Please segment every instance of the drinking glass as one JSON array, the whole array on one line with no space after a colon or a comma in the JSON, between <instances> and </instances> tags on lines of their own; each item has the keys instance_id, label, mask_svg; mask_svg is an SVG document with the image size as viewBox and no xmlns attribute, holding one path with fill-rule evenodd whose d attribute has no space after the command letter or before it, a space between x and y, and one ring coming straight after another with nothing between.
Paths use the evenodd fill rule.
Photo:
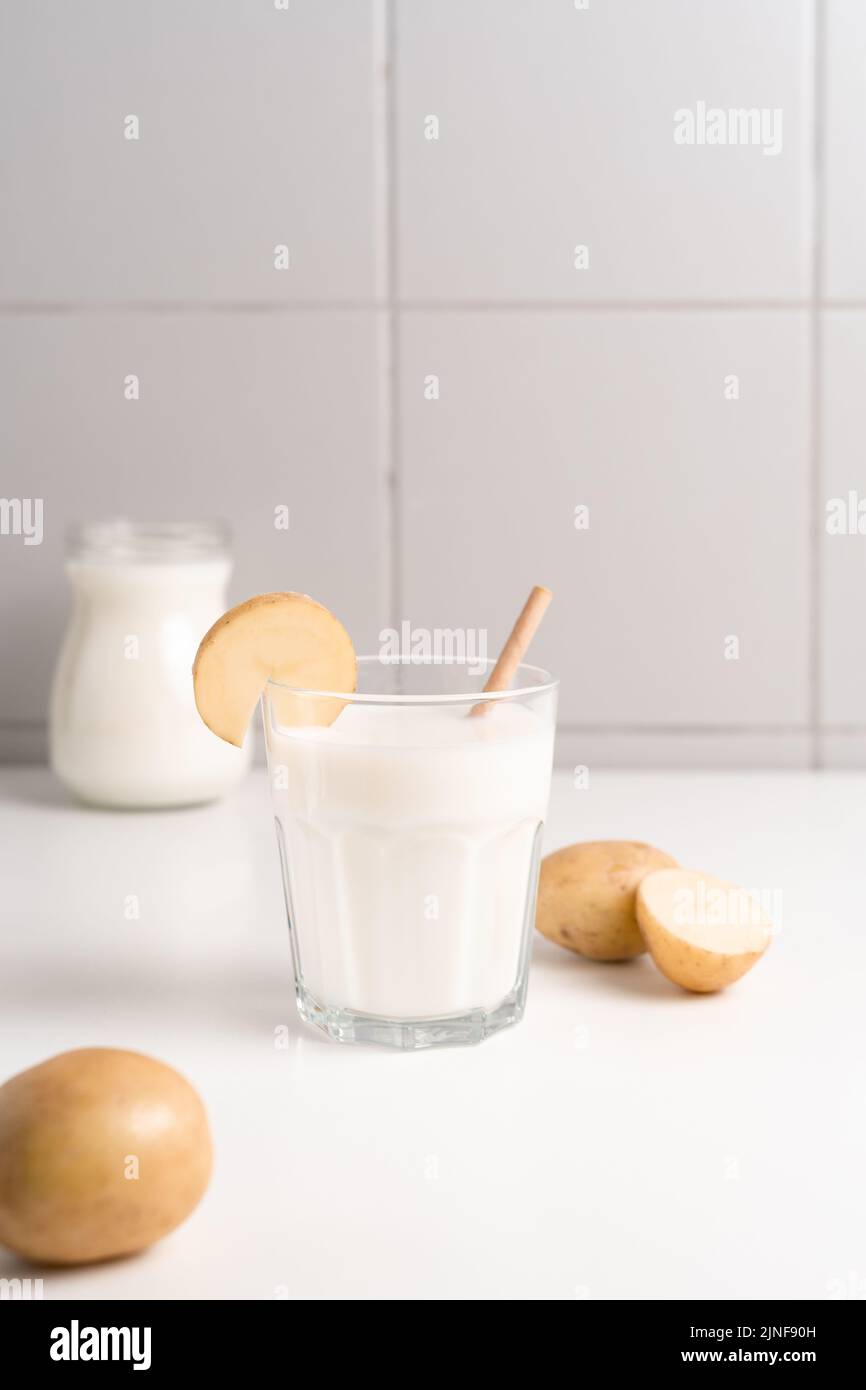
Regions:
<instances>
[{"instance_id":1,"label":"drinking glass","mask_svg":"<svg viewBox=\"0 0 866 1390\"><path fill-rule=\"evenodd\" d=\"M406 1049L477 1042L521 1019L524 1010L542 831L550 785L557 685L550 673L529 665L519 666L512 690L480 697L492 662L399 661L360 657L356 692L301 691L270 681L262 700L270 779L300 1015L339 1042L371 1042Z\"/></svg>"}]
</instances>

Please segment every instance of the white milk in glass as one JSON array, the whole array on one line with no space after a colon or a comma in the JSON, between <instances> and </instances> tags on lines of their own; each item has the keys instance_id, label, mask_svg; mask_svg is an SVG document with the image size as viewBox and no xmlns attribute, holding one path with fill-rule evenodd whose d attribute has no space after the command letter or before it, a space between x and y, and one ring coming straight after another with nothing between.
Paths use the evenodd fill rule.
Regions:
<instances>
[{"instance_id":1,"label":"white milk in glass","mask_svg":"<svg viewBox=\"0 0 866 1390\"><path fill-rule=\"evenodd\" d=\"M518 702L504 701L471 718L468 706L348 704L329 727L269 730L269 759L299 986L321 1006L400 1021L495 1010L519 982L533 907L539 839L549 792L554 720Z\"/></svg>"}]
</instances>

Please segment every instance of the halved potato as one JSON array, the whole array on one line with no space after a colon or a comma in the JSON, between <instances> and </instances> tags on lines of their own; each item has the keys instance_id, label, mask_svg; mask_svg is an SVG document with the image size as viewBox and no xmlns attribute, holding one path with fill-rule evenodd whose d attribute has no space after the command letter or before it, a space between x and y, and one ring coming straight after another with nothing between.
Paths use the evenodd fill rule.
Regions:
<instances>
[{"instance_id":1,"label":"halved potato","mask_svg":"<svg viewBox=\"0 0 866 1390\"><path fill-rule=\"evenodd\" d=\"M306 689L349 693L356 689L357 665L353 645L345 628L329 610L306 595L290 592L275 592L254 597L226 612L203 637L192 668L196 707L205 724L223 740L240 747L256 704L268 680ZM280 721L330 724L343 706L336 700L298 700L290 697L281 702Z\"/></svg>"},{"instance_id":2,"label":"halved potato","mask_svg":"<svg viewBox=\"0 0 866 1390\"><path fill-rule=\"evenodd\" d=\"M536 920L537 929L556 944L593 959L607 961L626 960L646 950L635 916L635 891L642 878L653 870L676 865L676 861L664 852L642 842L622 841L599 841L574 844L548 855L541 863Z\"/></svg>"},{"instance_id":3,"label":"halved potato","mask_svg":"<svg viewBox=\"0 0 866 1390\"><path fill-rule=\"evenodd\" d=\"M637 916L641 932L656 965L666 977L690 992L717 992L741 977L757 962L769 945L773 926L756 899L745 890L698 871L663 868L644 877L637 890Z\"/></svg>"}]
</instances>

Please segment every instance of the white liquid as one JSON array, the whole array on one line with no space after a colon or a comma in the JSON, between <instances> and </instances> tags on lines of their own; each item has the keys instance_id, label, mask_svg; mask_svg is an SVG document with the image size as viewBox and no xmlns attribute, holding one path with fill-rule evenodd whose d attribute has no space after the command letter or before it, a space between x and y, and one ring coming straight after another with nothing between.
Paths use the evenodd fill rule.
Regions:
<instances>
[{"instance_id":1,"label":"white liquid","mask_svg":"<svg viewBox=\"0 0 866 1390\"><path fill-rule=\"evenodd\" d=\"M398 1019L424 1018L493 1009L505 999L518 979L536 841L548 800L553 733L532 710L515 703L504 703L473 719L465 709L348 705L331 727L271 734L270 761L276 808L287 860L292 922L304 985L321 1005Z\"/></svg>"},{"instance_id":2,"label":"white liquid","mask_svg":"<svg viewBox=\"0 0 866 1390\"><path fill-rule=\"evenodd\" d=\"M82 799L102 805L143 808L200 802L220 796L239 780L248 766L250 752L227 745L204 726L194 706L191 667L200 639L224 609L229 563L226 559L184 563L142 563L74 562L68 567L76 601L55 674L51 714L51 761L56 774Z\"/></svg>"}]
</instances>

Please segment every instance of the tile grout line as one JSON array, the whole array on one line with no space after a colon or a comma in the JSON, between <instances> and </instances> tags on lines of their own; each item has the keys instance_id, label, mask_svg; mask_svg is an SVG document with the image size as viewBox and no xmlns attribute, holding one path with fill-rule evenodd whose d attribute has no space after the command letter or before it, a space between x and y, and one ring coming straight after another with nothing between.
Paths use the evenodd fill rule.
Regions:
<instances>
[{"instance_id":1,"label":"tile grout line","mask_svg":"<svg viewBox=\"0 0 866 1390\"><path fill-rule=\"evenodd\" d=\"M659 724L604 723L557 721L557 731L590 735L621 736L641 738L654 738L658 737L682 739L690 737L707 738L754 737L771 738L808 737L811 733L811 725L807 722L800 725L769 725Z\"/></svg>"},{"instance_id":2,"label":"tile grout line","mask_svg":"<svg viewBox=\"0 0 866 1390\"><path fill-rule=\"evenodd\" d=\"M397 161L397 111L396 82L397 19L395 0L379 0L383 7L385 62L384 148L383 153L386 181L385 233L386 239L387 359L385 365L388 444L389 552L390 581L387 599L390 626L399 630L403 602L402 539L401 441L399 400L401 339L398 298L399 270Z\"/></svg>"},{"instance_id":3,"label":"tile grout line","mask_svg":"<svg viewBox=\"0 0 866 1390\"><path fill-rule=\"evenodd\" d=\"M377 552L376 613L379 631L389 623L393 581L394 519L391 485L392 436L391 431L391 337L388 308L391 293L390 274L390 237L389 92L389 42L387 0L373 0L373 130L375 193L375 260L374 271L376 300L382 307L376 315L374 334L376 397L376 421L375 468L377 492L377 514L381 530ZM366 637L363 650L372 649Z\"/></svg>"},{"instance_id":4,"label":"tile grout line","mask_svg":"<svg viewBox=\"0 0 866 1390\"><path fill-rule=\"evenodd\" d=\"M663 724L605 723L573 721L557 721L557 730L562 732L637 737L738 737L785 738L795 736L811 736L813 731L811 721L806 721L801 724ZM29 732L39 734L47 729L48 719L13 718L0 718L0 734ZM823 732L841 738L863 738L866 734L866 724L839 723L823 725Z\"/></svg>"},{"instance_id":5,"label":"tile grout line","mask_svg":"<svg viewBox=\"0 0 866 1390\"><path fill-rule=\"evenodd\" d=\"M625 735L640 737L673 736L717 736L722 737L737 736L784 737L808 735L812 732L811 720L800 723L747 723L739 724L655 722L645 723L626 721L618 722L567 720L557 722L557 729L573 732ZM34 719L3 716L0 720L0 733L27 732L41 732L47 728L47 717ZM866 737L866 723L837 722L823 726L824 732L840 737Z\"/></svg>"},{"instance_id":6,"label":"tile grout line","mask_svg":"<svg viewBox=\"0 0 866 1390\"><path fill-rule=\"evenodd\" d=\"M824 211L824 131L826 18L821 0L813 0L813 41L814 60L812 77L813 129L812 167L813 183L812 228L812 296L810 332L811 358L810 371L811 421L810 457L811 467L810 489L811 513L809 532L809 591L810 625L809 670L810 678L809 705L813 770L819 770L824 766L821 722L823 714L821 696L823 645L822 614L822 515L821 490L823 473L822 440L823 341L821 315L823 299Z\"/></svg>"},{"instance_id":7,"label":"tile grout line","mask_svg":"<svg viewBox=\"0 0 866 1390\"><path fill-rule=\"evenodd\" d=\"M0 301L0 316L23 317L90 315L118 316L139 314L154 315L270 314L285 315L316 313L354 313L453 314L490 313L626 314L634 315L658 313L689 314L788 313L809 312L816 308L828 311L866 313L866 299L840 299L813 294L806 298L793 297L782 300L738 299L714 300L653 300L607 299L579 301L534 299L516 300L401 300L394 292L382 298L328 299L287 302L264 300L159 301L155 300L110 301ZM396 246L394 256L396 274Z\"/></svg>"}]
</instances>

